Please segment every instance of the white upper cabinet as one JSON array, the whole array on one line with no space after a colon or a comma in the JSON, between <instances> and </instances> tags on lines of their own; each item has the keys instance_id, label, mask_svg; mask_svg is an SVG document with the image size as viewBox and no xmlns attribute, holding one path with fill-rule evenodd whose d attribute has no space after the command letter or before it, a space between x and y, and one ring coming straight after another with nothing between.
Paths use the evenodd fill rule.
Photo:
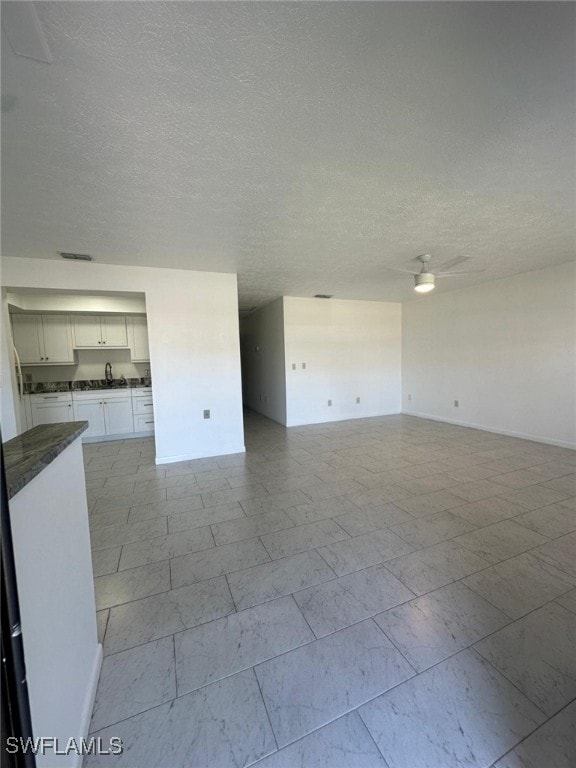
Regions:
<instances>
[{"instance_id":1,"label":"white upper cabinet","mask_svg":"<svg viewBox=\"0 0 576 768\"><path fill-rule=\"evenodd\" d=\"M100 316L81 315L73 317L74 337L74 348L96 348L109 347L124 348L128 347L126 320L125 316Z\"/></svg>"},{"instance_id":2,"label":"white upper cabinet","mask_svg":"<svg viewBox=\"0 0 576 768\"><path fill-rule=\"evenodd\" d=\"M73 348L70 317L66 315L36 315L12 314L13 338L22 365L53 364L75 364Z\"/></svg>"},{"instance_id":3,"label":"white upper cabinet","mask_svg":"<svg viewBox=\"0 0 576 768\"><path fill-rule=\"evenodd\" d=\"M43 357L43 340L41 343L42 329L41 315L12 315L13 340L19 356L21 364L44 362Z\"/></svg>"},{"instance_id":4,"label":"white upper cabinet","mask_svg":"<svg viewBox=\"0 0 576 768\"><path fill-rule=\"evenodd\" d=\"M75 316L73 319L74 347L97 347L101 345L102 340L100 318L97 316Z\"/></svg>"},{"instance_id":5,"label":"white upper cabinet","mask_svg":"<svg viewBox=\"0 0 576 768\"><path fill-rule=\"evenodd\" d=\"M101 322L103 342L106 346L123 347L127 347L128 343L126 317L122 316L106 316L101 318Z\"/></svg>"},{"instance_id":6,"label":"white upper cabinet","mask_svg":"<svg viewBox=\"0 0 576 768\"><path fill-rule=\"evenodd\" d=\"M44 342L44 348L46 360L52 363L74 363L74 356L72 344L71 322L69 316L61 315L43 315L42 319Z\"/></svg>"},{"instance_id":7,"label":"white upper cabinet","mask_svg":"<svg viewBox=\"0 0 576 768\"><path fill-rule=\"evenodd\" d=\"M129 338L131 353L131 362L147 362L150 360L148 336L147 321L146 317L132 317L128 319L129 329Z\"/></svg>"}]
</instances>

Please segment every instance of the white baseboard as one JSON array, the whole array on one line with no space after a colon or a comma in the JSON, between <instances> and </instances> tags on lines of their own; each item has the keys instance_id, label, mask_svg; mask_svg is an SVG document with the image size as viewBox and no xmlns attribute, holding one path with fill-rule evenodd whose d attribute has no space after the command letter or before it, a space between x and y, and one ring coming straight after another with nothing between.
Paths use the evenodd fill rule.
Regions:
<instances>
[{"instance_id":1,"label":"white baseboard","mask_svg":"<svg viewBox=\"0 0 576 768\"><path fill-rule=\"evenodd\" d=\"M402 414L435 421L442 422L454 425L502 435L565 448L572 449L576 449L576 443L556 440L542 436L519 432L488 426L442 417L414 411L402 410Z\"/></svg>"},{"instance_id":2,"label":"white baseboard","mask_svg":"<svg viewBox=\"0 0 576 768\"><path fill-rule=\"evenodd\" d=\"M206 458L216 458L220 456L225 456L240 453L245 453L246 449L244 445L236 447L230 447L224 451L220 451L217 453L211 453L199 452L174 456L160 457L156 457L155 461L156 465L160 465Z\"/></svg>"},{"instance_id":3,"label":"white baseboard","mask_svg":"<svg viewBox=\"0 0 576 768\"><path fill-rule=\"evenodd\" d=\"M331 416L323 418L319 420L309 421L289 420L285 426L289 428L293 427L310 426L334 423L346 421L354 421L371 419L388 416L399 415L403 413L398 409L388 411L375 413L350 414L333 417Z\"/></svg>"}]
</instances>

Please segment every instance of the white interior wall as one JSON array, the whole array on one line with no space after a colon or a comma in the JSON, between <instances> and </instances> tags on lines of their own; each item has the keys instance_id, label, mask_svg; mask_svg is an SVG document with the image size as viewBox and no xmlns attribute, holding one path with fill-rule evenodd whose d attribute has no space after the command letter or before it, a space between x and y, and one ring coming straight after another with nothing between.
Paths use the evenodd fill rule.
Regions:
<instances>
[{"instance_id":1,"label":"white interior wall","mask_svg":"<svg viewBox=\"0 0 576 768\"><path fill-rule=\"evenodd\" d=\"M146 309L144 296L134 294L130 296L65 294L49 293L23 293L7 292L9 304L25 312L29 311L38 312L56 312L62 314L70 313L127 314L146 314Z\"/></svg>"},{"instance_id":2,"label":"white interior wall","mask_svg":"<svg viewBox=\"0 0 576 768\"><path fill-rule=\"evenodd\" d=\"M2 284L13 289L24 288L89 291L132 291L145 294L150 348L150 366L153 373L153 389L155 420L156 459L158 463L244 451L238 319L237 283L235 275L178 270L34 259L7 258L3 260ZM211 410L211 419L204 419L203 410Z\"/></svg>"},{"instance_id":3,"label":"white interior wall","mask_svg":"<svg viewBox=\"0 0 576 768\"><path fill-rule=\"evenodd\" d=\"M570 447L576 446L576 266L573 262L551 268L530 272L467 289L423 298L403 305L402 363L404 412ZM454 400L459 400L459 407L454 407Z\"/></svg>"},{"instance_id":4,"label":"white interior wall","mask_svg":"<svg viewBox=\"0 0 576 768\"><path fill-rule=\"evenodd\" d=\"M285 365L283 300L279 299L241 319L242 370L244 403L250 408L281 424L286 425L286 372Z\"/></svg>"},{"instance_id":5,"label":"white interior wall","mask_svg":"<svg viewBox=\"0 0 576 768\"><path fill-rule=\"evenodd\" d=\"M394 303L316 299L284 297L284 322L286 373L287 426L291 426L397 413L400 409L401 369L401 305Z\"/></svg>"}]
</instances>

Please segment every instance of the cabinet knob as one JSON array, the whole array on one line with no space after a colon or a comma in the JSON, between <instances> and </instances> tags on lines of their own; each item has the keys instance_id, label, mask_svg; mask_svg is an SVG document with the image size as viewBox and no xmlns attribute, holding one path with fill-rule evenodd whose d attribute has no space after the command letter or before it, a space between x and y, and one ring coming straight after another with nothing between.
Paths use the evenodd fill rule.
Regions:
<instances>
[{"instance_id":1,"label":"cabinet knob","mask_svg":"<svg viewBox=\"0 0 576 768\"><path fill-rule=\"evenodd\" d=\"M103 344L106 344L106 341L102 341Z\"/></svg>"},{"instance_id":2,"label":"cabinet knob","mask_svg":"<svg viewBox=\"0 0 576 768\"><path fill-rule=\"evenodd\" d=\"M49 357L46 357L45 360L49 360Z\"/></svg>"},{"instance_id":3,"label":"cabinet knob","mask_svg":"<svg viewBox=\"0 0 576 768\"><path fill-rule=\"evenodd\" d=\"M98 343L99 344L103 343L99 340Z\"/></svg>"}]
</instances>

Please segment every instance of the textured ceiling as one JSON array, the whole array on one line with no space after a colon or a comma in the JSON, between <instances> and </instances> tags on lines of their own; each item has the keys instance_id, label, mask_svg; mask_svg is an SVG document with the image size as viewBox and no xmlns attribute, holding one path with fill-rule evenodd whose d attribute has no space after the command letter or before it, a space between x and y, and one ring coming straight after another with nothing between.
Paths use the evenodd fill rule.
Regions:
<instances>
[{"instance_id":1,"label":"textured ceiling","mask_svg":"<svg viewBox=\"0 0 576 768\"><path fill-rule=\"evenodd\" d=\"M415 298L410 277L386 269L387 265L410 269L417 254L430 251L439 262L469 255L480 274L438 281L439 292L575 259L575 174L574 3L343 3L41 2L35 5L54 61L51 65L15 55L2 36L2 246L6 256L57 258L58 250L91 253L98 262L238 272L241 306L254 306L281 295L333 294L339 298L398 300Z\"/></svg>"}]
</instances>

